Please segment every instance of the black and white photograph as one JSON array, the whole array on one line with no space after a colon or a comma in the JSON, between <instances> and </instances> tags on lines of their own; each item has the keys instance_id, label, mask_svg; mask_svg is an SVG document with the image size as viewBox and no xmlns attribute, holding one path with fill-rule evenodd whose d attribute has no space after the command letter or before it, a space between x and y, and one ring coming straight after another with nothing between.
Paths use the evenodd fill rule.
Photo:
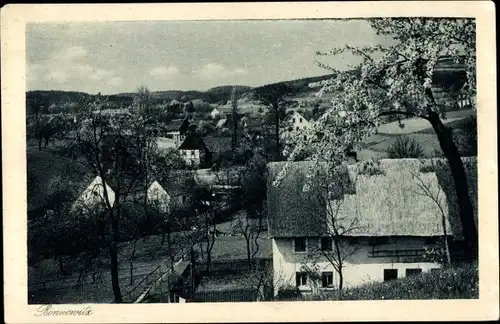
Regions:
<instances>
[{"instance_id":1,"label":"black and white photograph","mask_svg":"<svg viewBox=\"0 0 500 324\"><path fill-rule=\"evenodd\" d=\"M18 208L15 217L25 219L25 269L26 276L25 299L37 316L69 315L58 313L59 305L87 306L97 304L171 304L232 303L227 305L310 302L460 300L479 301L483 265L496 267L480 257L480 228L488 217L497 223L498 210L479 208L479 163L480 141L488 141L478 125L482 111L497 110L478 89L478 18L465 16L335 17L328 18L220 19L57 21L26 22L24 32L25 62L23 104L16 107L23 118L24 167L25 209ZM492 163L481 157L483 167Z\"/></svg>"}]
</instances>

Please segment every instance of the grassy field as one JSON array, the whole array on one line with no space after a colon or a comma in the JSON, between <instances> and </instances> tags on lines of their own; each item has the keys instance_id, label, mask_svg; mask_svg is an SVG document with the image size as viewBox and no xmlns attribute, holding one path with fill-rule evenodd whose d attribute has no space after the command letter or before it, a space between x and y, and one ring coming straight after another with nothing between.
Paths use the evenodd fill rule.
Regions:
<instances>
[{"instance_id":1,"label":"grassy field","mask_svg":"<svg viewBox=\"0 0 500 324\"><path fill-rule=\"evenodd\" d=\"M411 277L387 282L367 284L357 288L345 289L340 297L337 292L325 292L318 294L305 295L287 300L413 300L417 299L421 300L438 299L475 299L479 298L478 273L477 265L463 265L443 269L433 273L426 273Z\"/></svg>"},{"instance_id":2,"label":"grassy field","mask_svg":"<svg viewBox=\"0 0 500 324\"><path fill-rule=\"evenodd\" d=\"M393 145L400 136L405 135L419 143L423 147L424 153L424 158L429 158L437 156L441 150L437 136L428 121L420 118L411 118L403 121L405 128L400 128L397 122L393 122L379 126L378 133L367 138L363 141L362 148L358 153L358 158L362 160L368 160L374 158L388 158L387 149ZM453 129L461 127L464 120L475 113L471 110L461 110L459 111L449 112L443 122L447 126Z\"/></svg>"},{"instance_id":3,"label":"grassy field","mask_svg":"<svg viewBox=\"0 0 500 324\"><path fill-rule=\"evenodd\" d=\"M78 290L74 288L79 278L79 271L84 261L80 259L65 260L65 265L69 274L62 277L57 277L58 265L54 259L47 259L34 266L28 267L28 281L29 303L83 303L87 302L106 303L113 301L113 294L111 288L110 264L107 251L103 251L101 259L101 280L93 283L91 272L86 273L83 286ZM133 284L130 286L130 271L129 262L133 246L132 241L119 243L119 267L120 287L124 296L148 274L161 264L168 264L168 244L161 245L161 235L153 235L142 238L137 241L135 257L133 264L133 273L134 277ZM185 252L181 247L185 246L182 233L172 233L173 253L179 257Z\"/></svg>"},{"instance_id":4,"label":"grassy field","mask_svg":"<svg viewBox=\"0 0 500 324\"><path fill-rule=\"evenodd\" d=\"M223 261L240 260L246 258L246 243L243 237L239 236L228 236L224 237L218 237L215 242L212 252L212 257L213 261ZM258 239L259 246L259 250L255 258L272 258L272 253L271 240L268 238L266 232L263 236Z\"/></svg>"}]
</instances>

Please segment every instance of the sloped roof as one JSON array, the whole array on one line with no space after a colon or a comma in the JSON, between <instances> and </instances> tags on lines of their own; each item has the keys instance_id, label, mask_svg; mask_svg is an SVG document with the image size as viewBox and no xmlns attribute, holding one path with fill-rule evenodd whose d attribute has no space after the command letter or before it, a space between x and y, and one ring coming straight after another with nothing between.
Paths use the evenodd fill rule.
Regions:
<instances>
[{"instance_id":1,"label":"sloped roof","mask_svg":"<svg viewBox=\"0 0 500 324\"><path fill-rule=\"evenodd\" d=\"M222 128L225 124L227 121L227 119L223 118L225 119L221 119L217 122L216 127L218 128Z\"/></svg>"},{"instance_id":2,"label":"sloped roof","mask_svg":"<svg viewBox=\"0 0 500 324\"><path fill-rule=\"evenodd\" d=\"M178 149L181 150L207 150L207 147L202 138L202 137L195 135L188 135L179 147Z\"/></svg>"},{"instance_id":3,"label":"sloped roof","mask_svg":"<svg viewBox=\"0 0 500 324\"><path fill-rule=\"evenodd\" d=\"M313 167L313 163L309 161L292 162L285 177L277 187L273 185L273 181L284 166L286 162L276 162L268 164L268 181L267 188L269 235L272 237L288 237L317 236L326 232L326 223L317 222L324 214L325 210L325 206L312 206L311 203L319 192L319 188L312 188L307 193L302 190L307 181L307 175L309 170Z\"/></svg>"},{"instance_id":4,"label":"sloped roof","mask_svg":"<svg viewBox=\"0 0 500 324\"><path fill-rule=\"evenodd\" d=\"M231 151L231 137L211 136L207 136L203 138L203 140L207 147L210 152L221 153L229 151Z\"/></svg>"},{"instance_id":5,"label":"sloped roof","mask_svg":"<svg viewBox=\"0 0 500 324\"><path fill-rule=\"evenodd\" d=\"M178 120L173 120L171 121L167 124L164 127L166 131L180 131L186 121L187 125L188 126L184 126L184 128L188 128L186 127L189 126L189 121L188 121L184 119L176 119Z\"/></svg>"},{"instance_id":6,"label":"sloped roof","mask_svg":"<svg viewBox=\"0 0 500 324\"><path fill-rule=\"evenodd\" d=\"M447 233L458 239L463 238L459 216L459 209L452 178L447 162L442 159L419 160L415 159L380 160L380 168L385 174L373 175L365 175L359 171L364 162L359 162L348 167L350 177L355 185L355 193L346 195L333 203L339 203L338 219L349 221L356 219L357 230L349 234L353 236L441 236L443 232L440 209L430 197L416 193L422 192L414 175L430 186L434 193L441 189L440 202L446 214ZM269 234L274 237L289 237L312 236L325 231L327 227L311 215L311 200L300 190L310 167L310 162L292 163L292 168L277 188L271 184L272 180L283 166L284 162L269 164L268 206L269 210ZM463 158L469 185L469 189L477 220L477 171L476 158ZM435 172L423 172L422 166L435 162ZM315 206L316 210L321 210L325 206Z\"/></svg>"},{"instance_id":7,"label":"sloped roof","mask_svg":"<svg viewBox=\"0 0 500 324\"><path fill-rule=\"evenodd\" d=\"M165 190L169 195L174 197L189 194L192 190L196 184L194 178L194 172L187 170L174 170L176 171L171 171L168 175L161 179L156 180Z\"/></svg>"},{"instance_id":8,"label":"sloped roof","mask_svg":"<svg viewBox=\"0 0 500 324\"><path fill-rule=\"evenodd\" d=\"M43 208L49 207L54 200L60 201L72 202L78 195L96 176L87 170L80 164L70 159L51 151L27 151L27 176L28 180L27 199L28 211L32 211Z\"/></svg>"}]
</instances>

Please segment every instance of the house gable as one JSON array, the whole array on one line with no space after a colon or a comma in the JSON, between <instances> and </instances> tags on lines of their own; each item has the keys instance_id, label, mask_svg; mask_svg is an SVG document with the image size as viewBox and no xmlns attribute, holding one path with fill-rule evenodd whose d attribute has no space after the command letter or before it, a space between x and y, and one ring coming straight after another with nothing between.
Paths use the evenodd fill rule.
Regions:
<instances>
[{"instance_id":1,"label":"house gable","mask_svg":"<svg viewBox=\"0 0 500 324\"><path fill-rule=\"evenodd\" d=\"M104 190L106 190L110 204L113 206L115 201L115 194L111 187L108 184L104 185L102 180L100 176L96 176L92 181L82 192L77 198L74 203L72 209L80 208L89 209L95 208L97 205L104 206L106 203Z\"/></svg>"}]
</instances>

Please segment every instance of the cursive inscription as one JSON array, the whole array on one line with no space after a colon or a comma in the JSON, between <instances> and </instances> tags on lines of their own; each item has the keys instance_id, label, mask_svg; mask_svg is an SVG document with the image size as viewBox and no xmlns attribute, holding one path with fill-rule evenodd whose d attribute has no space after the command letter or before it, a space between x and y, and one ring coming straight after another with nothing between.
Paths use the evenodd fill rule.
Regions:
<instances>
[{"instance_id":1,"label":"cursive inscription","mask_svg":"<svg viewBox=\"0 0 500 324\"><path fill-rule=\"evenodd\" d=\"M91 306L86 306L79 309L75 308L69 309L59 309L53 308L53 305L43 305L39 307L38 306L36 313L33 315L38 316L89 316L93 314L93 312Z\"/></svg>"}]
</instances>

